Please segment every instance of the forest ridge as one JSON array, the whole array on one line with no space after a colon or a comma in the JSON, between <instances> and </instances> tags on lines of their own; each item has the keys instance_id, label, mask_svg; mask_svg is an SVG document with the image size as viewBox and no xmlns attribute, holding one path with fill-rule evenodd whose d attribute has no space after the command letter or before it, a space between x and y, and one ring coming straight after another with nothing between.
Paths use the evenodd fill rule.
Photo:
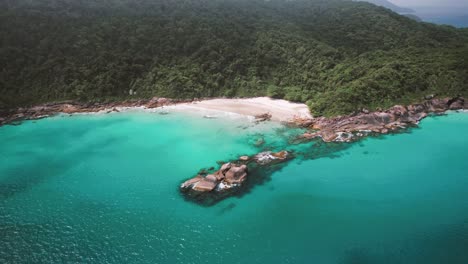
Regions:
<instances>
[{"instance_id":1,"label":"forest ridge","mask_svg":"<svg viewBox=\"0 0 468 264\"><path fill-rule=\"evenodd\" d=\"M267 95L308 104L313 114L326 116L349 113L365 107L370 109L417 101L428 94L468 96L468 29L461 29L418 22L387 9L363 2L336 0L261 1L257 0L142 0L138 1L116 0L15 0L5 0L0 3L0 108L10 108L62 100L105 101L158 96L187 99L205 97L247 97Z\"/></svg>"}]
</instances>

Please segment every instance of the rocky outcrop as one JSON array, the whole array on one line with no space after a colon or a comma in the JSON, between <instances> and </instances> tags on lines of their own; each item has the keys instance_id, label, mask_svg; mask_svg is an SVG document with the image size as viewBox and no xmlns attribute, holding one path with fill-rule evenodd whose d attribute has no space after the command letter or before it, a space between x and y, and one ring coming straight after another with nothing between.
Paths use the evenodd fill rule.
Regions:
<instances>
[{"instance_id":1,"label":"rocky outcrop","mask_svg":"<svg viewBox=\"0 0 468 264\"><path fill-rule=\"evenodd\" d=\"M264 114L255 115L255 121L258 122L262 122L271 120L272 116L270 113L262 113Z\"/></svg>"},{"instance_id":2,"label":"rocky outcrop","mask_svg":"<svg viewBox=\"0 0 468 264\"><path fill-rule=\"evenodd\" d=\"M274 153L270 151L266 151L268 152L262 152L255 155L253 159L257 163L261 165L269 165L274 163L283 162L291 158L291 154L290 153L286 151L282 151Z\"/></svg>"},{"instance_id":3,"label":"rocky outcrop","mask_svg":"<svg viewBox=\"0 0 468 264\"><path fill-rule=\"evenodd\" d=\"M321 117L309 119L299 119L294 121L297 125L312 130L305 133L300 137L303 139L309 139L320 138L326 142L348 142L353 141L372 133L378 133L385 134L405 128L416 124L431 113L442 113L448 110L458 110L467 108L467 102L461 97L453 98L433 98L422 103L406 106L398 105L390 108L385 111L370 112L366 110L356 114L345 116L341 116L330 118Z\"/></svg>"},{"instance_id":4,"label":"rocky outcrop","mask_svg":"<svg viewBox=\"0 0 468 264\"><path fill-rule=\"evenodd\" d=\"M212 172L205 170L200 171L198 175L184 182L180 186L180 191L188 198L203 204L211 204L236 193L242 189L246 183L251 169L263 168L266 166L272 166L276 164L284 162L293 158L292 154L287 151L282 151L278 152L262 152L252 157L246 156L242 156L236 161L222 164L219 170Z\"/></svg>"},{"instance_id":5,"label":"rocky outcrop","mask_svg":"<svg viewBox=\"0 0 468 264\"><path fill-rule=\"evenodd\" d=\"M240 187L244 182L247 179L248 171L247 165L243 164L226 163L221 166L219 170L211 174L205 175L200 174L188 180L181 184L180 189L182 192L192 197L206 196L206 193L213 192L218 193L216 194L227 192L234 188Z\"/></svg>"},{"instance_id":6,"label":"rocky outcrop","mask_svg":"<svg viewBox=\"0 0 468 264\"><path fill-rule=\"evenodd\" d=\"M70 114L77 113L97 112L104 111L108 113L111 112L119 112L118 108L135 107L153 108L180 103L188 102L192 100L176 100L156 97L151 99L129 100L119 102L99 103L83 103L68 101L56 103L50 103L28 108L18 108L14 110L0 112L0 126L6 124L26 120L34 120L62 113Z\"/></svg>"}]
</instances>

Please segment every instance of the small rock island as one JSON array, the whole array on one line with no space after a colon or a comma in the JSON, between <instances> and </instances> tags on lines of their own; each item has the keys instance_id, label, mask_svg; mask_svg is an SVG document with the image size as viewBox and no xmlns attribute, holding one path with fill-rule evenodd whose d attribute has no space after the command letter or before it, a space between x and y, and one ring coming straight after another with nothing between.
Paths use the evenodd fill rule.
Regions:
<instances>
[{"instance_id":1,"label":"small rock island","mask_svg":"<svg viewBox=\"0 0 468 264\"><path fill-rule=\"evenodd\" d=\"M254 177L256 168L262 167L264 169L289 160L293 158L292 152L284 150L279 152L273 152L269 151L258 153L252 157L246 156L242 156L237 160L222 164L220 168L216 171L211 171L202 170L194 177L184 182L180 186L180 190L187 199L203 204L209 205L217 202L227 197L240 192L247 184L249 177Z\"/></svg>"}]
</instances>

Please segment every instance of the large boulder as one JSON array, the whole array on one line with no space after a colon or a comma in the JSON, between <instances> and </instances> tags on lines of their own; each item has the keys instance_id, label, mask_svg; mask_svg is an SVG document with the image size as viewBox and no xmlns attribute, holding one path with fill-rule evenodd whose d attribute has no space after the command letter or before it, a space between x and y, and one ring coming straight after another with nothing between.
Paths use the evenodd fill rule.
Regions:
<instances>
[{"instance_id":1,"label":"large boulder","mask_svg":"<svg viewBox=\"0 0 468 264\"><path fill-rule=\"evenodd\" d=\"M236 166L232 167L226 172L224 181L229 184L241 184L246 180L247 174L247 167L246 165L242 165L238 167Z\"/></svg>"},{"instance_id":2,"label":"large boulder","mask_svg":"<svg viewBox=\"0 0 468 264\"><path fill-rule=\"evenodd\" d=\"M331 142L338 138L338 134L331 130L323 130L321 135L324 142Z\"/></svg>"},{"instance_id":3,"label":"large boulder","mask_svg":"<svg viewBox=\"0 0 468 264\"><path fill-rule=\"evenodd\" d=\"M181 184L180 188L183 190L188 189L193 187L193 185L203 180L203 177L199 175L197 175L197 176L188 180Z\"/></svg>"},{"instance_id":4,"label":"large boulder","mask_svg":"<svg viewBox=\"0 0 468 264\"><path fill-rule=\"evenodd\" d=\"M421 113L426 111L426 107L422 104L415 104L413 105L409 105L408 107L408 111L409 111L414 114L415 113Z\"/></svg>"},{"instance_id":5,"label":"large boulder","mask_svg":"<svg viewBox=\"0 0 468 264\"><path fill-rule=\"evenodd\" d=\"M216 187L217 183L216 181L212 181L206 178L194 184L192 188L194 191L201 192L209 192L213 190Z\"/></svg>"},{"instance_id":6,"label":"large boulder","mask_svg":"<svg viewBox=\"0 0 468 264\"><path fill-rule=\"evenodd\" d=\"M234 188L241 186L243 182L247 179L247 170L248 170L246 165L239 165L231 163L224 163L220 168L220 169L212 174L209 174L204 177L200 175L195 176L195 177L188 180L181 184L180 189L182 192L187 193L193 196L199 196L204 193L221 193Z\"/></svg>"},{"instance_id":7,"label":"large boulder","mask_svg":"<svg viewBox=\"0 0 468 264\"><path fill-rule=\"evenodd\" d=\"M464 99L459 97L460 98L454 98L450 103L449 109L452 110L459 110L464 108L465 101Z\"/></svg>"},{"instance_id":8,"label":"large boulder","mask_svg":"<svg viewBox=\"0 0 468 264\"><path fill-rule=\"evenodd\" d=\"M431 101L427 101L426 103L428 111L431 112L443 112L447 110L448 110L449 106L450 98L445 98L441 99L437 98L438 99L432 99Z\"/></svg>"}]
</instances>

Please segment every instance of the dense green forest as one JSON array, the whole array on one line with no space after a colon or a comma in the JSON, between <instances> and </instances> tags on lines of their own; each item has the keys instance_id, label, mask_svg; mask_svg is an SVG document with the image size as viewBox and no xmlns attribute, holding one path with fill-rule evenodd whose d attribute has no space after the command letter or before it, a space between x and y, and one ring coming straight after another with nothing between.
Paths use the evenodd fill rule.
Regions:
<instances>
[{"instance_id":1,"label":"dense green forest","mask_svg":"<svg viewBox=\"0 0 468 264\"><path fill-rule=\"evenodd\" d=\"M61 100L103 101L158 96L174 98L269 96L307 103L315 115L332 115L352 112L363 107L373 108L417 101L427 94L452 95L468 95L468 30L417 22L390 10L367 3L342 0L270 0L65 0L2 0L0 6L0 108L8 108Z\"/></svg>"}]
</instances>

